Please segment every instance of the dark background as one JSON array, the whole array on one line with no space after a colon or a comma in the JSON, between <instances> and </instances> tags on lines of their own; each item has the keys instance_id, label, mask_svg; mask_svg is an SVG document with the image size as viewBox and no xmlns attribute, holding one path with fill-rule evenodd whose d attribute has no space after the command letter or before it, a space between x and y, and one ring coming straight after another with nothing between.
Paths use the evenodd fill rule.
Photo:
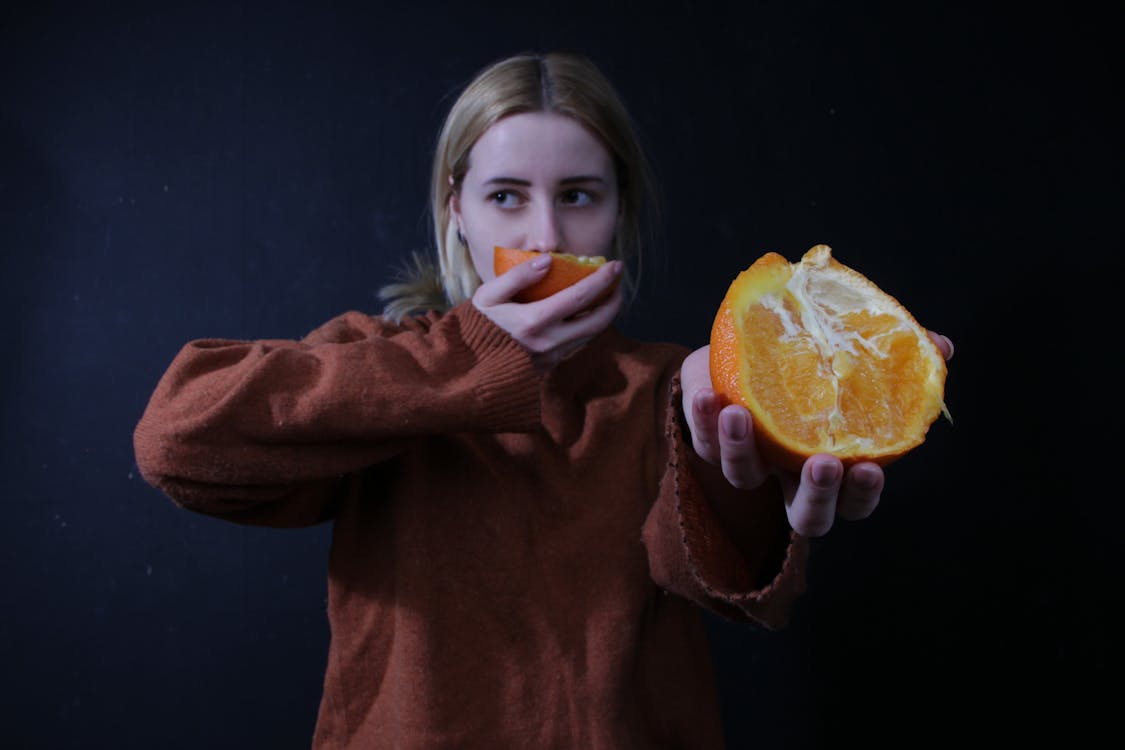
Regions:
<instances>
[{"instance_id":1,"label":"dark background","mask_svg":"<svg viewBox=\"0 0 1125 750\"><path fill-rule=\"evenodd\" d=\"M130 434L158 378L182 343L198 337L298 337L345 309L379 310L375 292L405 252L427 246L426 186L432 141L451 96L481 66L511 52L565 48L589 53L617 84L637 119L663 189L662 261L648 264L640 299L620 324L637 337L703 345L719 300L733 276L768 249L793 259L821 241L957 343L945 394L956 423L937 422L924 446L892 467L880 510L864 523L842 523L814 545L809 588L787 629L773 634L710 619L731 747L789 748L949 739L1010 741L1085 737L1104 719L1120 677L1114 609L1121 604L1121 484L1109 449L1120 432L1120 260L1122 84L1112 24L1081 6L870 2L668 3L661 9L610 2L461 4L419 1L403 4L259 3L45 4L0 15L0 301L5 323L0 377L3 609L0 622L3 746L15 748L307 748L326 656L325 567L330 526L294 531L243 528L179 510L137 476Z\"/></svg>"}]
</instances>

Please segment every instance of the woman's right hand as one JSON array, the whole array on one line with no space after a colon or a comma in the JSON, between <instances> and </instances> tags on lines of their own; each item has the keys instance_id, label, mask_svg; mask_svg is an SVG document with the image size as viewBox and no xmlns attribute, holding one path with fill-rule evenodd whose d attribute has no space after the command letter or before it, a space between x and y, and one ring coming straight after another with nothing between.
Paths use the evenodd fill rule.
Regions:
<instances>
[{"instance_id":1,"label":"woman's right hand","mask_svg":"<svg viewBox=\"0 0 1125 750\"><path fill-rule=\"evenodd\" d=\"M550 254L545 254L515 267L503 275L482 283L473 296L473 305L484 315L514 338L530 355L538 372L545 373L578 350L611 324L622 307L623 297L618 280L624 267L621 261L609 261L591 275L547 298L524 304L511 301L518 292L542 279L546 274L552 260ZM605 300L593 307L588 307L611 287L615 287Z\"/></svg>"}]
</instances>

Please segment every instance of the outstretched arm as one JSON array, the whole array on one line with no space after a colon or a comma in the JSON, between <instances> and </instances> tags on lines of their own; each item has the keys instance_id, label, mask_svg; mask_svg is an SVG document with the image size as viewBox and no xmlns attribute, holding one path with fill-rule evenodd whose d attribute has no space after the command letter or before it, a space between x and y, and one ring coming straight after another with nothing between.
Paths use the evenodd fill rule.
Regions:
<instances>
[{"instance_id":1,"label":"outstretched arm","mask_svg":"<svg viewBox=\"0 0 1125 750\"><path fill-rule=\"evenodd\" d=\"M243 520L254 506L302 503L310 510L286 517L315 520L323 514L313 511L347 475L384 460L423 437L465 431L519 431L535 428L538 416L538 384L528 355L514 340L468 304L442 317L434 315L397 326L356 312L339 317L301 341L198 341L185 345L159 383L133 435L137 460L144 478L184 505L201 512Z\"/></svg>"}]
</instances>

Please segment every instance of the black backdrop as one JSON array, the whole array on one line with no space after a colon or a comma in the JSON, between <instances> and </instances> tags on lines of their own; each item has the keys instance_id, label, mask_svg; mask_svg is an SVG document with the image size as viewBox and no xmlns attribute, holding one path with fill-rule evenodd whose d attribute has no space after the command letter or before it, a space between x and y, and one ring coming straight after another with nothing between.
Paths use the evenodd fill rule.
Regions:
<instances>
[{"instance_id":1,"label":"black backdrop","mask_svg":"<svg viewBox=\"0 0 1125 750\"><path fill-rule=\"evenodd\" d=\"M3 745L24 748L306 748L316 712L328 635L324 612L328 526L292 531L243 528L180 511L137 477L130 434L159 375L183 342L196 337L297 337L344 309L378 310L375 291L404 252L427 245L426 180L432 139L452 93L481 65L514 51L565 48L587 52L615 80L638 120L663 188L662 261L648 264L642 296L620 324L637 337L703 345L718 301L734 274L768 249L792 258L823 241L958 344L946 392L956 424L936 423L926 444L892 468L882 506L868 522L841 525L814 545L809 588L787 629L773 634L710 619L732 747L819 747L838 742L922 741L929 737L1018 740L1090 731L1106 705L1093 681L1118 679L1113 608L1120 603L1120 488L1107 447L1116 430L1119 331L1109 308L1119 298L1122 88L1109 22L1073 4L1049 10L941 3L668 3L661 9L610 2L457 4L422 0L399 6L240 2L112 4L113 11L57 2L4 12L0 52L0 259L5 362L0 371L3 615L0 619Z\"/></svg>"}]
</instances>

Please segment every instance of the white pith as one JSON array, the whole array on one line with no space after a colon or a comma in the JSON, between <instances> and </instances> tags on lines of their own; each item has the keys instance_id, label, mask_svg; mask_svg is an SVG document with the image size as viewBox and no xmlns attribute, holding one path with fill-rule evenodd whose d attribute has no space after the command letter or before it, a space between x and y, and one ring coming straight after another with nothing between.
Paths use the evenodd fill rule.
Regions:
<instances>
[{"instance_id":1,"label":"white pith","mask_svg":"<svg viewBox=\"0 0 1125 750\"><path fill-rule=\"evenodd\" d=\"M829 252L827 248L809 254L802 262L792 265L792 274L781 291L762 294L758 303L777 317L783 329L781 341L804 340L813 346L819 356L822 378L833 396L833 409L807 418L825 424L825 434L833 450L841 453L868 452L887 441L886 437L853 435L846 432L841 405L841 379L850 372L852 358L872 357L881 361L889 358L888 341L895 333L907 332L928 343L928 333L910 318L902 318L898 303L873 285L837 267L829 266ZM863 311L871 315L889 315L897 321L888 331L869 337L843 327L842 317ZM939 393L943 367L931 367L929 377ZM856 291L856 284L868 286L863 294ZM928 356L940 357L935 348L932 353L923 345ZM791 297L789 309L784 303L785 297ZM938 407L949 416L943 402Z\"/></svg>"}]
</instances>

